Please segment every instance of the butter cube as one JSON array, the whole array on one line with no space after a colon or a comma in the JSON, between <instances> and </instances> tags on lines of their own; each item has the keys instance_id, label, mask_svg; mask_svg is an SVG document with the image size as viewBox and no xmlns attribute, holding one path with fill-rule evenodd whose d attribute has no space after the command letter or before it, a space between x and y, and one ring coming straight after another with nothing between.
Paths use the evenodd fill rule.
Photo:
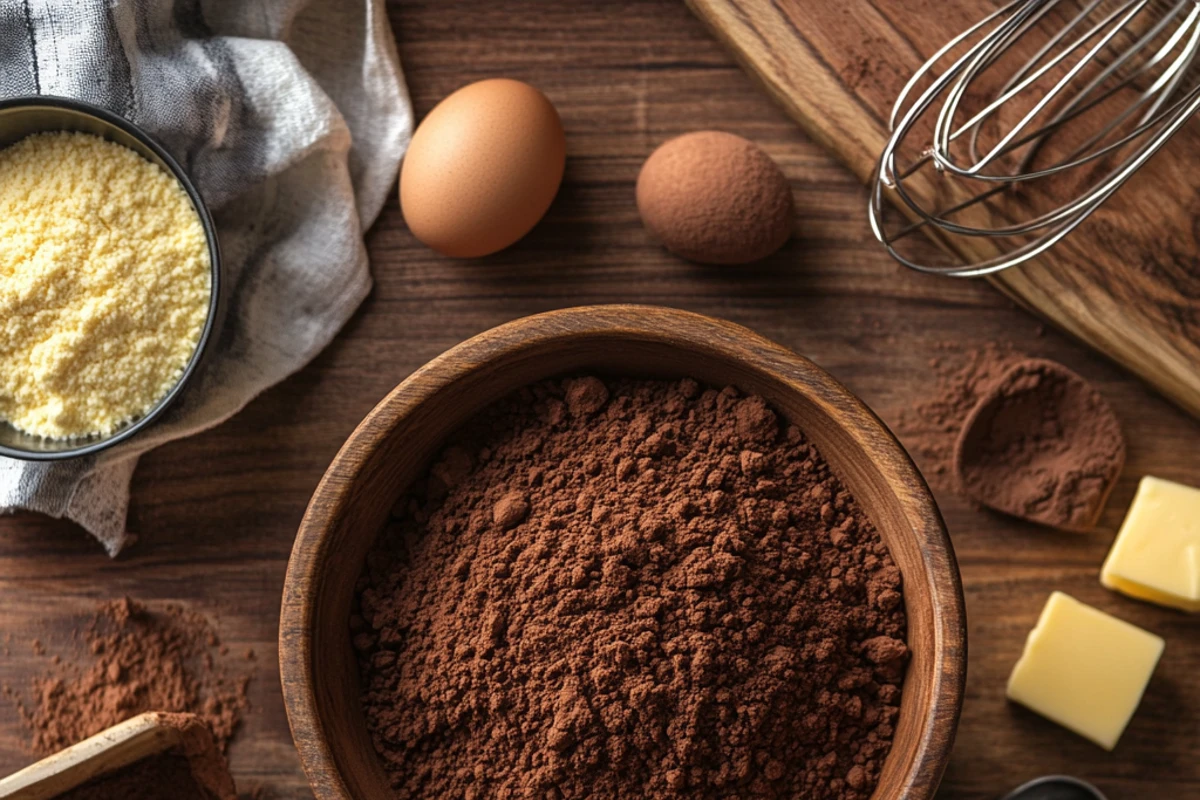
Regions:
<instances>
[{"instance_id":1,"label":"butter cube","mask_svg":"<svg viewBox=\"0 0 1200 800\"><path fill-rule=\"evenodd\" d=\"M1200 611L1200 490L1146 475L1141 481L1137 493L1101 571L1101 584L1132 597L1191 612Z\"/></svg>"},{"instance_id":2,"label":"butter cube","mask_svg":"<svg viewBox=\"0 0 1200 800\"><path fill-rule=\"evenodd\" d=\"M1007 697L1109 750L1113 749L1136 709L1165 646L1161 638L1082 603L1061 592L1052 593L1010 677L1007 688Z\"/></svg>"}]
</instances>

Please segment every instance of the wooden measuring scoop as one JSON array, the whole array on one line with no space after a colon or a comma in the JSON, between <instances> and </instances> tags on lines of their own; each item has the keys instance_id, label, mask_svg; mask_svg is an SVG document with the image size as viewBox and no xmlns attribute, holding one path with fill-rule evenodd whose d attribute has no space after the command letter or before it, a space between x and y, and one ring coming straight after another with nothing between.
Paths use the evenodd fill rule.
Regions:
<instances>
[{"instance_id":1,"label":"wooden measuring scoop","mask_svg":"<svg viewBox=\"0 0 1200 800\"><path fill-rule=\"evenodd\" d=\"M954 471L962 491L983 505L1040 524L1069 530L1086 531L1095 525L1125 461L1125 444L1118 421L1110 405L1086 380L1054 361L1030 359L1015 363L981 399L966 419L955 447Z\"/></svg>"},{"instance_id":2,"label":"wooden measuring scoop","mask_svg":"<svg viewBox=\"0 0 1200 800\"><path fill-rule=\"evenodd\" d=\"M112 727L94 736L44 759L0 781L0 800L52 800L95 779L103 779L146 759L171 755L186 759L198 794L212 800L236 800L236 791L223 756L217 748L207 725L195 715L147 712ZM186 796L177 787L162 786L164 798Z\"/></svg>"}]
</instances>

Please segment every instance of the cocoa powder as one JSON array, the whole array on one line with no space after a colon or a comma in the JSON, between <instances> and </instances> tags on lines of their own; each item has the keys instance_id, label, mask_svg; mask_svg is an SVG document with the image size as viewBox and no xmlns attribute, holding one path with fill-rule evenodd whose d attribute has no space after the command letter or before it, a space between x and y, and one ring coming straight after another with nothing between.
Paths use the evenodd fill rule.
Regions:
<instances>
[{"instance_id":1,"label":"cocoa powder","mask_svg":"<svg viewBox=\"0 0 1200 800\"><path fill-rule=\"evenodd\" d=\"M930 390L926 396L919 398L901 413L896 428L908 450L921 460L924 475L931 484L940 488L958 488L953 479L953 469L955 446L963 424L982 398L991 390L1010 367L1023 358L1008 344L989 344L983 347L964 352L953 352L930 359L929 366L931 373Z\"/></svg>"},{"instance_id":2,"label":"cocoa powder","mask_svg":"<svg viewBox=\"0 0 1200 800\"><path fill-rule=\"evenodd\" d=\"M140 603L126 598L103 604L82 629L82 638L91 662L78 663L56 656L49 670L34 680L32 701L24 702L10 686L4 690L16 703L19 715L30 733L30 749L41 755L51 754L145 711L193 712L206 722L223 751L237 728L248 702L246 692L250 677L249 671L232 676L219 662L221 641L205 617L172 605L154 613Z\"/></svg>"},{"instance_id":3,"label":"cocoa powder","mask_svg":"<svg viewBox=\"0 0 1200 800\"><path fill-rule=\"evenodd\" d=\"M1095 524L1124 463L1124 441L1113 410L1089 383L1055 362L1025 357L1008 344L1001 343L963 352L952 352L929 362L933 377L930 395L912 404L912 410L901 414L896 427L906 447L919 459L926 478L936 487L952 489L976 503L1043 524L1070 529L1086 529ZM968 424L979 428L969 433Z\"/></svg>"},{"instance_id":4,"label":"cocoa powder","mask_svg":"<svg viewBox=\"0 0 1200 800\"><path fill-rule=\"evenodd\" d=\"M214 800L213 796L202 789L192 775L190 765L186 757L175 753L168 753L147 758L109 774L105 775L58 796L55 800Z\"/></svg>"},{"instance_id":5,"label":"cocoa powder","mask_svg":"<svg viewBox=\"0 0 1200 800\"><path fill-rule=\"evenodd\" d=\"M174 728L179 732L179 744L168 751L149 756L112 772L97 777L57 796L54 800L236 800L237 794L225 760L219 751L206 723L191 714L159 714L158 722Z\"/></svg>"},{"instance_id":6,"label":"cocoa powder","mask_svg":"<svg viewBox=\"0 0 1200 800\"><path fill-rule=\"evenodd\" d=\"M483 412L452 439L423 480L411 487L367 559L350 625L360 664L365 720L397 797L868 798L891 746L907 656L900 573L867 516L800 430L782 423L761 398L681 383L584 378L529 386Z\"/></svg>"},{"instance_id":7,"label":"cocoa powder","mask_svg":"<svg viewBox=\"0 0 1200 800\"><path fill-rule=\"evenodd\" d=\"M1072 530L1085 530L1095 525L1124 463L1125 444L1116 415L1102 396L1081 377L1053 361L1030 359L1013 364L980 401L964 424L956 449L956 474L965 493L984 505L1041 524Z\"/></svg>"}]
</instances>

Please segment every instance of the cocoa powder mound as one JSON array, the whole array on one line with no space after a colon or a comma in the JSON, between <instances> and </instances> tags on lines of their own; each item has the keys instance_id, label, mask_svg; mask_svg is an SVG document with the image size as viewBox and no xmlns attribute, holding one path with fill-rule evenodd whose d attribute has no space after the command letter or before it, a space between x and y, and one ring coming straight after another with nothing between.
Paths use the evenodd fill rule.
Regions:
<instances>
[{"instance_id":1,"label":"cocoa powder mound","mask_svg":"<svg viewBox=\"0 0 1200 800\"><path fill-rule=\"evenodd\" d=\"M248 673L231 677L219 661L221 642L206 618L173 605L154 613L140 603L126 598L102 604L81 632L92 661L87 665L70 663L56 656L51 670L33 681L33 700L27 704L10 688L5 692L16 700L18 713L31 735L30 748L40 755L51 754L145 711L186 712L196 714L208 724L220 749L224 750L237 728L247 704Z\"/></svg>"},{"instance_id":2,"label":"cocoa powder mound","mask_svg":"<svg viewBox=\"0 0 1200 800\"><path fill-rule=\"evenodd\" d=\"M142 759L112 773L104 775L57 796L55 800L215 800L214 796L205 791L193 777L189 760L184 756L173 752Z\"/></svg>"},{"instance_id":3,"label":"cocoa powder mound","mask_svg":"<svg viewBox=\"0 0 1200 800\"><path fill-rule=\"evenodd\" d=\"M220 752L206 723L191 714L158 714L158 722L174 728L179 734L179 744L170 750L146 757L124 767L99 776L57 796L54 800L236 800L237 792L224 757Z\"/></svg>"},{"instance_id":4,"label":"cocoa powder mound","mask_svg":"<svg viewBox=\"0 0 1200 800\"><path fill-rule=\"evenodd\" d=\"M979 402L965 423L956 447L956 474L964 492L986 506L1042 524L1072 530L1087 530L1095 525L1124 464L1125 442L1114 410L1091 384L1058 363L1042 359L1029 359L1014 364Z\"/></svg>"},{"instance_id":5,"label":"cocoa powder mound","mask_svg":"<svg viewBox=\"0 0 1200 800\"><path fill-rule=\"evenodd\" d=\"M363 705L371 737L398 797L821 798L863 799L871 795L891 745L907 657L900 573L868 518L799 429L783 424L761 398L679 382L586 379L538 383L485 410L454 437L423 480L412 486L367 559L350 625L361 671Z\"/></svg>"}]
</instances>

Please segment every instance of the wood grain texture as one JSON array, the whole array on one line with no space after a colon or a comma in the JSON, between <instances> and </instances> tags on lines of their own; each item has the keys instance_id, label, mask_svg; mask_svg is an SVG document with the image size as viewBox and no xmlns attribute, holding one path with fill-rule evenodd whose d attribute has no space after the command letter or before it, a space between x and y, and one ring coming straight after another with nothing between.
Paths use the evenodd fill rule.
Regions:
<instances>
[{"instance_id":1,"label":"wood grain texture","mask_svg":"<svg viewBox=\"0 0 1200 800\"><path fill-rule=\"evenodd\" d=\"M1112 799L1200 797L1200 639L1197 619L1133 602L1101 588L1098 571L1139 477L1148 472L1200 486L1200 425L1109 362L1054 331L1041 336L1037 322L984 283L931 279L898 268L870 239L861 184L778 110L679 1L657 0L584 4L562 0L396 0L391 16L419 116L467 81L500 75L528 80L546 91L565 118L569 156L566 181L546 220L515 248L481 262L454 262L432 255L408 235L394 200L369 236L376 290L336 342L310 366L260 398L224 426L148 454L135 475L130 525L141 541L113 562L75 526L31 515L0 519L0 681L29 697L29 682L48 668L50 655L74 653L71 633L89 618L97 602L127 594L150 603L177 602L209 616L234 653L253 646L260 666L250 689L251 710L228 753L242 794L262 787L264 800L311 798L287 725L277 668L278 620L287 559L306 504L326 467L358 423L402 379L449 347L498 324L532 313L586 303L639 302L681 307L738 322L814 360L863 398L890 426L931 392L930 358L949 359L989 341L1008 341L1027 354L1056 359L1095 383L1115 407L1130 442L1126 468L1097 530L1085 535L1051 533L976 510L945 488L934 487L963 572L971 647L963 715L941 797L989 800L1026 779L1053 771L1079 774L1098 782ZM762 144L793 183L797 204L796 238L765 263L738 269L696 268L674 259L647 239L632 201L637 169L654 147L671 136L704 127L728 129ZM1141 708L1115 753L1107 753L1004 701L1003 684L1050 590L1059 589L1166 637L1168 646ZM34 762L14 708L0 696L0 775ZM32 640L42 641L48 654L34 655Z\"/></svg>"},{"instance_id":2,"label":"wood grain texture","mask_svg":"<svg viewBox=\"0 0 1200 800\"><path fill-rule=\"evenodd\" d=\"M1194 155L1200 147L1200 125L1190 125L1112 199L1059 247L1037 260L991 277L1005 293L1136 373L1194 415L1200 415L1200 266L1195 220L1200 216L1200 175L1193 167ZM887 139L887 115L909 76L941 46L987 12L976 2L961 0L931 4L917 0L853 4L799 0L687 0L792 117L866 182ZM986 239L959 237L952 246L966 260L980 260L996 252Z\"/></svg>"},{"instance_id":3,"label":"wood grain texture","mask_svg":"<svg viewBox=\"0 0 1200 800\"><path fill-rule=\"evenodd\" d=\"M677 310L635 305L611 305L552 312L525 318L480 334L442 355L406 379L357 428L323 477L300 527L285 586L280 643L284 694L302 760L319 800L388 800L392 795L387 776L374 756L360 705L357 663L348 625L355 587L370 548L397 502L451 434L483 408L525 385L561 374L583 372L668 378L692 377L714 386L733 385L766 398L788 421L803 429L871 518L904 577L910 659L894 743L874 796L880 800L929 800L934 794L949 756L961 704L967 646L961 588L951 546L933 498L900 445L861 402L815 364L737 325Z\"/></svg>"}]
</instances>

